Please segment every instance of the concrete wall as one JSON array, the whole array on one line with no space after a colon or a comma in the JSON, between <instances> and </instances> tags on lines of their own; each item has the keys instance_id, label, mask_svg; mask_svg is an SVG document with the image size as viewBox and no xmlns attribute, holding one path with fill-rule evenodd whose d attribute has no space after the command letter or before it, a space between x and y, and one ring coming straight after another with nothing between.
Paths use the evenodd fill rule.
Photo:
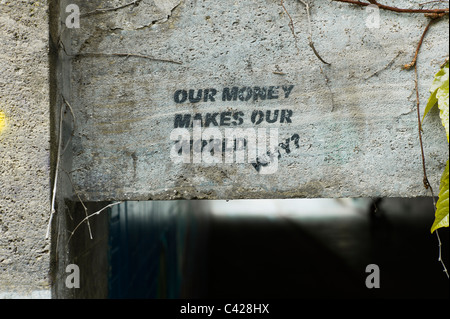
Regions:
<instances>
[{"instance_id":1,"label":"concrete wall","mask_svg":"<svg viewBox=\"0 0 450 319\"><path fill-rule=\"evenodd\" d=\"M23 297L36 298L49 297L49 258L50 244L45 235L50 208L50 132L48 42L48 9L46 1L0 1L0 222L0 298L19 298Z\"/></svg>"},{"instance_id":2,"label":"concrete wall","mask_svg":"<svg viewBox=\"0 0 450 319\"><path fill-rule=\"evenodd\" d=\"M410 62L428 19L422 15L404 14L380 10L378 26L370 25L371 13L358 6L324 0L311 1L311 25L316 49L330 65L324 65L314 54L308 43L308 17L300 0L283 1L293 23L279 1L267 0L141 1L134 5L120 6L124 1L90 1L74 1L81 11L80 28L63 28L65 54L70 60L65 68L70 69L70 91L66 97L72 104L78 124L73 139L73 180L81 196L88 200L133 200L195 198L217 199L323 197L405 197L429 195L422 185L422 168L415 110L414 71L403 70L402 66ZM175 128L182 128L195 139L188 116L203 120L203 127L215 128L224 137L228 128L278 130L278 142L283 144L278 159L274 150L268 167L251 165L248 160L225 163L222 156L217 163L208 163L204 157L197 164L192 153L187 163L178 163L170 156L176 142L171 136ZM422 108L427 103L429 85L448 52L448 17L433 25L427 35L419 57L420 94ZM448 156L446 138L435 112L424 125L424 142L430 181L436 190ZM279 117L274 123L264 120L260 124L260 114L267 114ZM392 3L399 7L411 7L410 0L398 0ZM264 96L248 95L258 89ZM236 86L241 95L230 93ZM197 93L210 92L197 98Z\"/></svg>"},{"instance_id":3,"label":"concrete wall","mask_svg":"<svg viewBox=\"0 0 450 319\"><path fill-rule=\"evenodd\" d=\"M67 291L64 286L65 268L70 263L84 264L94 277L105 273L105 249L108 233L104 215L91 223L96 237L93 241L75 237L69 242L70 231L86 214L78 202L77 194L87 201L88 212L92 213L105 204L101 201L134 199L304 197L377 196L421 196L427 194L423 187L414 98L414 75L399 67L411 60L417 42L427 22L426 17L381 12L380 28L366 28L367 12L362 8L321 0L312 2L311 9L316 48L331 65L323 66L308 46L305 9L298 1L283 1L294 22L295 30L290 29L288 16L278 1L258 0L245 1L146 1L103 12L96 9L120 7L125 1L80 1L58 0L0 1L0 297L48 297L51 284L55 296L77 297L77 291ZM275 110L292 110L291 121L261 128L278 127L283 138L299 135L299 145L290 155L283 153L277 174L261 175L249 164L215 166L176 164L170 160L171 136L176 114L204 114L229 111L243 112L247 121L254 110ZM174 98L175 90L216 88L220 94L226 87L255 87L294 85L291 97L274 101L228 101L234 103L178 103ZM448 51L448 17L433 26L426 38L420 56L420 98L424 107L432 77ZM441 151L447 146L442 128L435 112L428 117L424 138L429 177L435 190L448 153ZM65 108L63 115L63 144L68 146L60 162L58 194L50 241L45 239L50 208L52 181L55 176L61 108ZM72 3L78 4L82 14L80 29L65 27L66 6ZM101 286L91 281L83 284L96 286L86 296L105 297L105 278L100 278ZM63 95L73 107L75 122L64 102ZM410 1L398 0L394 5L409 6ZM100 256L97 264L92 263L92 256ZM85 226L79 236L86 235Z\"/></svg>"}]
</instances>

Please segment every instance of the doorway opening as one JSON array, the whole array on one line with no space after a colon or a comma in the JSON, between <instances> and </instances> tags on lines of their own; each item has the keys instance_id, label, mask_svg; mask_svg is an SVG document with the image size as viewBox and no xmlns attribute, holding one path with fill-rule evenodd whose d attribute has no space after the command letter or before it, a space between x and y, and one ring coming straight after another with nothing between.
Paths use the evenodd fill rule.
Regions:
<instances>
[{"instance_id":1,"label":"doorway opening","mask_svg":"<svg viewBox=\"0 0 450 319\"><path fill-rule=\"evenodd\" d=\"M109 210L108 298L373 298L449 298L449 288L440 264L436 262L438 249L436 237L428 232L434 216L429 197L410 199L385 199L377 201L366 199L339 199L243 200L126 202ZM378 265L381 276L379 289L369 289L366 285L366 267L371 264ZM441 232L441 239L445 248L449 245L448 232ZM443 251L443 259L448 261L448 250Z\"/></svg>"}]
</instances>

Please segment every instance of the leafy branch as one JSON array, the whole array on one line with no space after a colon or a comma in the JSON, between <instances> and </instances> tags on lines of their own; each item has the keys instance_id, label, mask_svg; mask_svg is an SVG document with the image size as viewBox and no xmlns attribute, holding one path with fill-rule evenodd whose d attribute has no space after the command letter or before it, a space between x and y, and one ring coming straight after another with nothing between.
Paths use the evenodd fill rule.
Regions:
<instances>
[{"instance_id":1,"label":"leafy branch","mask_svg":"<svg viewBox=\"0 0 450 319\"><path fill-rule=\"evenodd\" d=\"M447 141L449 141L449 63L447 62L436 75L430 89L431 96L430 96L424 112L424 118L433 107L437 104L440 111L440 117L446 132L447 137ZM449 227L449 163L448 160L446 166L441 178L440 183L439 199L436 205L436 218L433 225L432 224L431 232L433 232L437 229L443 227Z\"/></svg>"},{"instance_id":2,"label":"leafy branch","mask_svg":"<svg viewBox=\"0 0 450 319\"><path fill-rule=\"evenodd\" d=\"M425 118L429 111L437 105L440 111L440 117L446 132L447 140L449 142L449 63L448 59L444 66L437 73L431 86L430 91L431 94L425 109L423 119ZM440 180L439 193L439 197L438 201L435 205L435 219L431 229L431 233L436 232L439 244L439 260L442 264L447 277L450 277L441 257L441 243L438 232L438 229L444 227L449 227L449 161L447 160L446 166Z\"/></svg>"},{"instance_id":3,"label":"leafy branch","mask_svg":"<svg viewBox=\"0 0 450 319\"><path fill-rule=\"evenodd\" d=\"M369 2L364 2L357 0L331 0L336 2L340 2L363 6L375 5L380 9L401 13L421 13L430 19L422 34L415 51L414 57L411 63L404 65L404 69L408 70L414 67L415 75L416 106L417 110L419 138L422 159L424 187L430 190L433 201L433 207L435 210L435 220L431 228L431 233L436 232L439 248L439 259L444 269L445 274L449 277L447 269L441 257L441 243L438 232L438 228L445 227L449 227L449 162L448 160L440 181L439 194L439 201L435 203L433 191L427 177L424 153L422 139L422 126L421 122L418 83L417 60L420 49L426 34L433 23L439 19L449 14L449 8L430 9L416 8L399 8L386 5L379 3L375 0L366 0ZM430 110L436 105L439 107L441 120L446 132L448 142L449 140L449 64L447 59L446 63L442 66L440 71L436 75L430 90L431 94L426 107L422 121ZM440 1L433 1L421 4L421 6L432 2L442 2Z\"/></svg>"}]
</instances>

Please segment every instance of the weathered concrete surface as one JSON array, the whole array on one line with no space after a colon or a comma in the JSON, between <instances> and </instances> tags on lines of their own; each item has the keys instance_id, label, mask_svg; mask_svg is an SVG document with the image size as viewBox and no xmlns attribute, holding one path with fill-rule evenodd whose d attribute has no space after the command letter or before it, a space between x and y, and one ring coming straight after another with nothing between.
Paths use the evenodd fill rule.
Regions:
<instances>
[{"instance_id":1,"label":"weathered concrete surface","mask_svg":"<svg viewBox=\"0 0 450 319\"><path fill-rule=\"evenodd\" d=\"M46 1L0 1L0 115L0 120L6 120L0 128L0 298L49 298L49 242L44 238L49 213L50 193L50 153L49 130L50 132L48 69L48 25Z\"/></svg>"},{"instance_id":2,"label":"weathered concrete surface","mask_svg":"<svg viewBox=\"0 0 450 319\"><path fill-rule=\"evenodd\" d=\"M78 2L82 15L79 29L63 29L64 48L72 62L65 68L71 71L70 91L66 97L74 109L76 121L73 143L72 179L76 190L84 199L95 200L126 199L225 198L350 197L410 197L428 195L422 184L422 170L415 109L414 72L402 70L401 66L411 61L418 41L428 21L423 15L380 11L380 28L370 28L365 24L370 15L364 8L325 0L311 2L312 31L316 49L330 65L322 64L308 45L308 25L304 6L298 1L283 1L295 25L292 31L289 18L279 1L267 0L236 1L232 0L142 1L110 11L97 10L122 6L128 1L98 1ZM224 123L231 123L227 117L236 115L237 126L216 126L224 134L224 128L278 128L280 143L290 138L290 153L281 147L276 174L261 174L249 163L212 164L200 163L174 163L169 155L174 143L170 137L177 116L201 114L204 122L209 113L212 128L223 112L231 112L224 115ZM421 107L425 106L431 81L448 52L448 17L430 28L420 53L419 68ZM438 115L431 113L424 125L424 140L429 178L435 190L448 155L446 140ZM266 100L222 101L224 89L251 87L254 91L256 87L267 87ZM214 103L210 97L197 103L183 102L184 94L174 95L176 90L217 90ZM278 122L271 123L252 124L252 112L279 110ZM410 7L410 0L392 1L393 6ZM282 87L294 87L287 98ZM279 123L284 109L289 119ZM268 91L271 87L279 89L273 92L270 100Z\"/></svg>"}]
</instances>

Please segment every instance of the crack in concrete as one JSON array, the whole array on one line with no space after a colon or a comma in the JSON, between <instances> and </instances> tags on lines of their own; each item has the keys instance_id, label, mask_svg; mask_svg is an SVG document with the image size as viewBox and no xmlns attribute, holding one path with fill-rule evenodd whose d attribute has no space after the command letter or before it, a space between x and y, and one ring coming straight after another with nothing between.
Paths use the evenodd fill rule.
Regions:
<instances>
[{"instance_id":1,"label":"crack in concrete","mask_svg":"<svg viewBox=\"0 0 450 319\"><path fill-rule=\"evenodd\" d=\"M167 17L154 20L153 20L149 23L136 28L135 29L135 30L139 30L151 27L158 23L164 23L168 22L174 10L181 4L181 0L177 1L174 2L176 3L171 3L166 0L154 0L154 5L155 3L156 7Z\"/></svg>"}]
</instances>

